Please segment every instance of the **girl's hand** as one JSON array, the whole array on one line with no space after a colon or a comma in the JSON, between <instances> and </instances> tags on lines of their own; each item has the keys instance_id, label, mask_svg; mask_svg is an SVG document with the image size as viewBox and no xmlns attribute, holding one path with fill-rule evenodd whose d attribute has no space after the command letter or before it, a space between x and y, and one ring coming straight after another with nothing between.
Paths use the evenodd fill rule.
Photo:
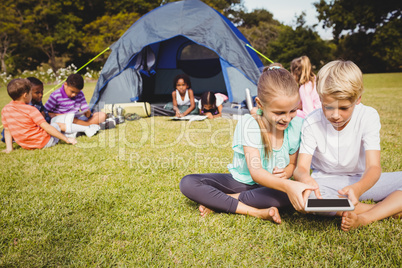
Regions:
<instances>
[{"instance_id":1,"label":"girl's hand","mask_svg":"<svg viewBox=\"0 0 402 268\"><path fill-rule=\"evenodd\" d=\"M176 117L180 118L181 117L181 113L177 110L176 111Z\"/></svg>"},{"instance_id":2,"label":"girl's hand","mask_svg":"<svg viewBox=\"0 0 402 268\"><path fill-rule=\"evenodd\" d=\"M315 191L315 194L318 199L322 199L321 192L320 194L319 186L315 180L311 177L309 176L308 178L304 178L301 182L309 185L315 188L314 193ZM311 193L311 190L306 190L304 194L303 193L303 197L306 201L307 200Z\"/></svg>"},{"instance_id":3,"label":"girl's hand","mask_svg":"<svg viewBox=\"0 0 402 268\"><path fill-rule=\"evenodd\" d=\"M309 193L318 189L318 186L314 186L307 184L295 181L288 180L289 183L288 183L286 192L288 196L291 203L296 210L302 213L305 213L304 208L305 208L305 204L308 197L308 195L304 194L308 191Z\"/></svg>"},{"instance_id":4,"label":"girl's hand","mask_svg":"<svg viewBox=\"0 0 402 268\"><path fill-rule=\"evenodd\" d=\"M203 115L207 116L208 119L213 119L214 118L212 114L209 112L208 112Z\"/></svg>"},{"instance_id":5,"label":"girl's hand","mask_svg":"<svg viewBox=\"0 0 402 268\"><path fill-rule=\"evenodd\" d=\"M348 197L354 206L355 206L359 203L359 199L357 193L356 195L355 191L352 186L347 186L337 192L340 194Z\"/></svg>"},{"instance_id":6,"label":"girl's hand","mask_svg":"<svg viewBox=\"0 0 402 268\"><path fill-rule=\"evenodd\" d=\"M274 167L272 174L277 177L279 178L286 179L288 178L287 174L285 170L286 169L281 169L277 167Z\"/></svg>"}]
</instances>

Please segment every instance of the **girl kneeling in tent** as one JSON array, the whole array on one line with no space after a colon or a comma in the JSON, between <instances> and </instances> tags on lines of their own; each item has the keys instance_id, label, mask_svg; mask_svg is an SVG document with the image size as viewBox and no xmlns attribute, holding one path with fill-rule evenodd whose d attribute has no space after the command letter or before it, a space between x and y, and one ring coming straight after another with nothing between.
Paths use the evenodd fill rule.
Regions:
<instances>
[{"instance_id":1,"label":"girl kneeling in tent","mask_svg":"<svg viewBox=\"0 0 402 268\"><path fill-rule=\"evenodd\" d=\"M168 103L165 107L165 109L173 109L176 113L176 117L183 117L189 114L198 114L198 109L195 103L194 94L191 88L191 82L189 77L185 74L180 74L175 77L173 82L173 86L174 90L172 93L172 103Z\"/></svg>"}]
</instances>

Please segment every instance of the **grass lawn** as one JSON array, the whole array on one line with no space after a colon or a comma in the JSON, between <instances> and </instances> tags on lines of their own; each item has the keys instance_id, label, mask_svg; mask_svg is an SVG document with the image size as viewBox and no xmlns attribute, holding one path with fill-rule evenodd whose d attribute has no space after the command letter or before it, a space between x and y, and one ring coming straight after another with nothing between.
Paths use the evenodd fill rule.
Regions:
<instances>
[{"instance_id":1,"label":"grass lawn","mask_svg":"<svg viewBox=\"0 0 402 268\"><path fill-rule=\"evenodd\" d=\"M162 117L152 117L122 124L115 129L103 131L91 138L79 137L77 146L73 146L62 143L54 147L42 150L26 151L14 145L15 150L10 154L0 153L0 267L37 267L48 266L99 267L112 266L135 267L209 266L236 267L333 267L402 267L402 220L386 219L348 233L339 230L340 219L303 215L291 209L281 210L282 221L280 225L246 216L214 213L205 218L200 217L197 209L198 205L182 195L179 190L179 181L184 175L192 173L227 172L226 166L232 159L232 137L236 121L227 119L197 122L174 122ZM382 125L381 134L382 160L383 171L401 171L402 142L401 138L402 124L402 73L389 74L369 74L364 76L365 84L364 104L372 106L380 113ZM0 105L1 109L10 100L4 88L0 88ZM86 84L84 91L89 101L95 84ZM6 146L0 142L0 151Z\"/></svg>"}]
</instances>

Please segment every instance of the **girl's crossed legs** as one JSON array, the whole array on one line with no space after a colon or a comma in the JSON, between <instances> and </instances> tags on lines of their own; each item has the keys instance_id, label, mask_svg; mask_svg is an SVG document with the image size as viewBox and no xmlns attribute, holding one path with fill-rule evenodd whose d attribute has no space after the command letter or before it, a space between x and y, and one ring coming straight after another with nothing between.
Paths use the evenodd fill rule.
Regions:
<instances>
[{"instance_id":1,"label":"girl's crossed legs","mask_svg":"<svg viewBox=\"0 0 402 268\"><path fill-rule=\"evenodd\" d=\"M261 185L249 185L236 181L231 174L209 173L207 174L193 174L183 177L180 183L180 189L183 194L190 199L200 204L199 208L202 216L208 214L210 210L219 212L234 213L252 216L273 221L277 223L281 222L279 213L276 207L272 207L258 208L247 205L232 196L238 193L245 191L261 188Z\"/></svg>"}]
</instances>

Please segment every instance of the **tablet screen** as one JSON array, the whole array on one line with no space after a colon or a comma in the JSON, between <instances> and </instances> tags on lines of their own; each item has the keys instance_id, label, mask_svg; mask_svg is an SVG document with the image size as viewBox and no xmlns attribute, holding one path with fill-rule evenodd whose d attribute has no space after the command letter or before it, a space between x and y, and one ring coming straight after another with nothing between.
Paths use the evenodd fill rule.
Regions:
<instances>
[{"instance_id":1,"label":"tablet screen","mask_svg":"<svg viewBox=\"0 0 402 268\"><path fill-rule=\"evenodd\" d=\"M308 203L308 207L350 207L350 205L347 199L309 199Z\"/></svg>"}]
</instances>

